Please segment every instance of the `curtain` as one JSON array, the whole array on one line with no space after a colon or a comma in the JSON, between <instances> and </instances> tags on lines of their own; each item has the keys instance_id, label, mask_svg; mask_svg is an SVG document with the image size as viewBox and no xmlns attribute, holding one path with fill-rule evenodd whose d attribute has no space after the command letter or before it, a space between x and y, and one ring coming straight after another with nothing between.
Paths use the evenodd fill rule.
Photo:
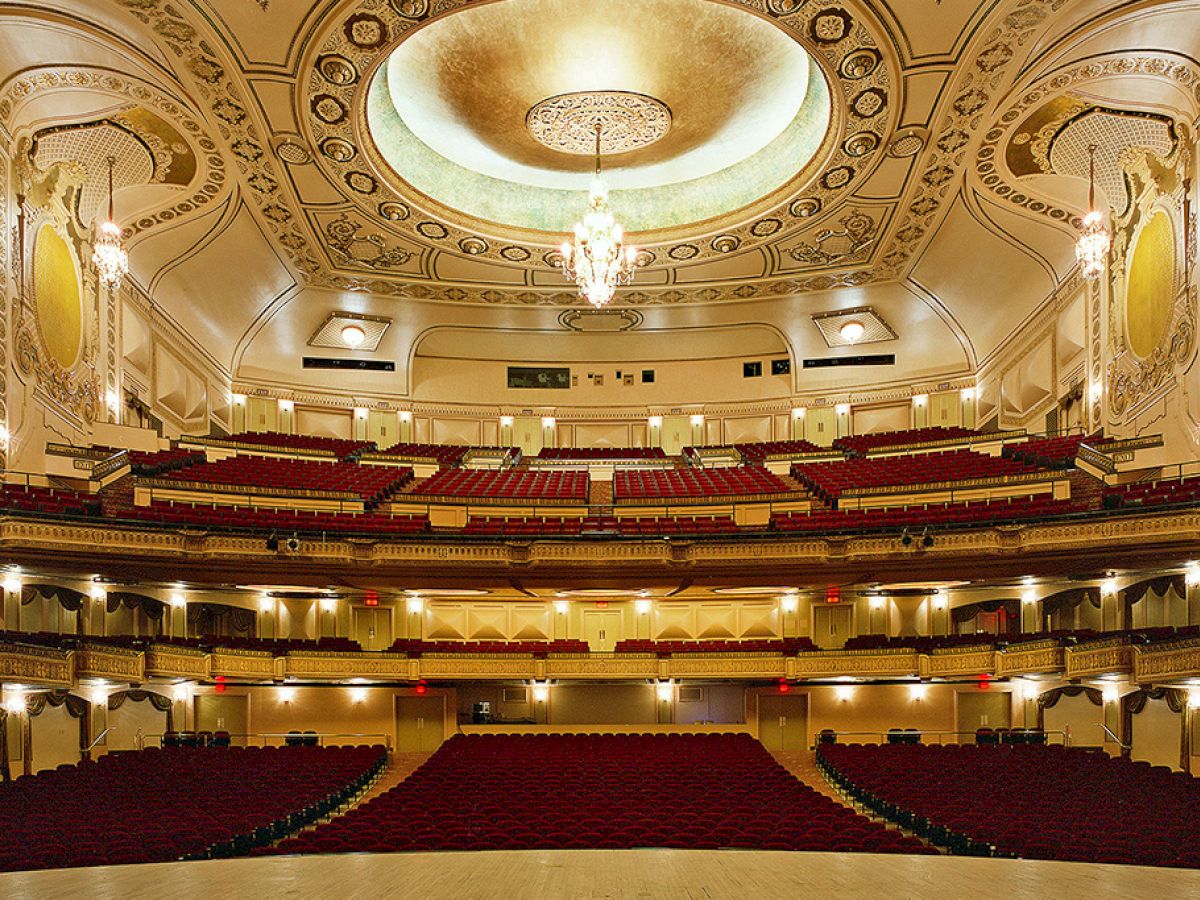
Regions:
<instances>
[{"instance_id":1,"label":"curtain","mask_svg":"<svg viewBox=\"0 0 1200 900\"><path fill-rule=\"evenodd\" d=\"M1051 690L1039 695L1037 702L1041 709L1052 708L1064 697L1074 697L1084 694L1094 705L1103 706L1103 696L1101 691L1094 688L1078 685L1068 685Z\"/></svg>"},{"instance_id":2,"label":"curtain","mask_svg":"<svg viewBox=\"0 0 1200 900\"><path fill-rule=\"evenodd\" d=\"M82 718L88 713L89 703L86 699L72 695L68 691L59 689L52 691L26 695L26 712L31 717L39 716L48 706L56 708L65 705L69 714L75 718Z\"/></svg>"},{"instance_id":3,"label":"curtain","mask_svg":"<svg viewBox=\"0 0 1200 900\"><path fill-rule=\"evenodd\" d=\"M145 690L135 689L115 693L109 696L107 703L109 710L118 710L126 701L139 702L149 701L155 709L164 712L169 712L172 708L173 701L170 697Z\"/></svg>"},{"instance_id":4,"label":"curtain","mask_svg":"<svg viewBox=\"0 0 1200 900\"><path fill-rule=\"evenodd\" d=\"M1164 687L1148 689L1143 688L1124 697L1130 714L1135 715L1142 712L1150 700L1165 700L1171 711L1177 714L1181 713L1185 707L1186 701L1186 693L1182 690L1171 688Z\"/></svg>"},{"instance_id":5,"label":"curtain","mask_svg":"<svg viewBox=\"0 0 1200 900\"><path fill-rule=\"evenodd\" d=\"M21 594L21 605L28 605L32 603L39 597L58 602L67 610L71 612L77 612L81 609L87 594L66 587L50 584L27 584L22 587Z\"/></svg>"},{"instance_id":6,"label":"curtain","mask_svg":"<svg viewBox=\"0 0 1200 900\"><path fill-rule=\"evenodd\" d=\"M166 607L166 603L151 597L129 592L109 592L107 599L107 611L111 613L116 612L122 605L131 610L141 610L150 620L159 621L163 618Z\"/></svg>"},{"instance_id":7,"label":"curtain","mask_svg":"<svg viewBox=\"0 0 1200 900\"><path fill-rule=\"evenodd\" d=\"M1130 606L1134 605L1142 600L1148 592L1153 592L1156 596L1163 597L1172 587L1176 594L1182 597L1186 597L1186 575L1180 574L1178 575L1162 576L1131 585L1122 592L1126 603Z\"/></svg>"},{"instance_id":8,"label":"curtain","mask_svg":"<svg viewBox=\"0 0 1200 900\"><path fill-rule=\"evenodd\" d=\"M1101 606L1101 600L1098 590L1091 588L1076 588L1059 592L1042 599L1042 607L1044 615L1051 615L1063 609L1074 609L1086 601L1099 610Z\"/></svg>"},{"instance_id":9,"label":"curtain","mask_svg":"<svg viewBox=\"0 0 1200 900\"><path fill-rule=\"evenodd\" d=\"M1006 617L1014 617L1019 615L1019 601L1015 599L1003 599L969 604L954 608L951 612L954 623L961 623L974 619L980 612L991 614L1003 611Z\"/></svg>"},{"instance_id":10,"label":"curtain","mask_svg":"<svg viewBox=\"0 0 1200 900\"><path fill-rule=\"evenodd\" d=\"M230 634L250 635L255 630L256 614L254 610L214 603L194 603L188 605L187 614L188 626L193 633L203 635L220 635L227 628Z\"/></svg>"}]
</instances>

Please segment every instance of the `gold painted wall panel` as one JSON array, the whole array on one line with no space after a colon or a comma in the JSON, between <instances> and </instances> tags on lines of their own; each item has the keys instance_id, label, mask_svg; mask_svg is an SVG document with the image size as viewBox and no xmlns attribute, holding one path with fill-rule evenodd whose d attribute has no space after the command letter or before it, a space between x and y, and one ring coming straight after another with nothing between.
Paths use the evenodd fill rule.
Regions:
<instances>
[{"instance_id":1,"label":"gold painted wall panel","mask_svg":"<svg viewBox=\"0 0 1200 900\"><path fill-rule=\"evenodd\" d=\"M1138 236L1131 258L1125 306L1127 335L1131 349L1140 357L1145 358L1151 356L1165 337L1171 321L1174 300L1175 248L1174 230L1169 216L1160 210L1153 214Z\"/></svg>"},{"instance_id":2,"label":"gold painted wall panel","mask_svg":"<svg viewBox=\"0 0 1200 900\"><path fill-rule=\"evenodd\" d=\"M65 370L71 370L79 360L83 331L83 301L78 262L72 249L51 225L45 223L38 232L35 243L33 273L37 319L43 342L51 358Z\"/></svg>"}]
</instances>

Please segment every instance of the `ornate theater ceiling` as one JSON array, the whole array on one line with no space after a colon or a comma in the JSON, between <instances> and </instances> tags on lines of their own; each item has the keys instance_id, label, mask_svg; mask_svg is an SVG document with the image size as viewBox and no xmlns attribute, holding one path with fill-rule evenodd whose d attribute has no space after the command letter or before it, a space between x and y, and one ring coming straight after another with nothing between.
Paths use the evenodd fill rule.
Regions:
<instances>
[{"instance_id":1,"label":"ornate theater ceiling","mask_svg":"<svg viewBox=\"0 0 1200 900\"><path fill-rule=\"evenodd\" d=\"M967 376L993 357L1072 269L1075 228L1086 199L1086 148L1096 142L1099 188L1118 214L1130 204L1130 148L1172 160L1200 110L1200 3L1066 0L295 0L48 0L0 3L0 128L45 166L69 155L95 160L133 133L145 148L119 174L118 215L126 225L134 281L207 358L234 377L299 378L296 360L314 333L337 311L391 320L379 350L403 361L432 326L563 332L560 313L582 303L560 273L556 248L585 207L593 123L599 118L613 210L641 251L634 285L618 293L617 306L638 309L637 327L653 330L756 325L775 331L793 355L834 352L812 317L868 306L889 326L900 379ZM94 208L101 172L90 164L82 177L81 204Z\"/></svg>"}]
</instances>

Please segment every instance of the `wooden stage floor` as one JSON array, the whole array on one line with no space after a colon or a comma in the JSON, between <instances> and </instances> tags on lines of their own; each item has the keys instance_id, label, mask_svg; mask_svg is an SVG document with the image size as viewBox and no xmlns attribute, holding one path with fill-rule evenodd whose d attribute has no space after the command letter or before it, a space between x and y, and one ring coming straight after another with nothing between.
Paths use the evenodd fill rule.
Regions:
<instances>
[{"instance_id":1,"label":"wooden stage floor","mask_svg":"<svg viewBox=\"0 0 1200 900\"><path fill-rule=\"evenodd\" d=\"M753 851L694 851L665 849L460 852L405 854L353 854L258 858L0 874L0 898L171 898L177 900L228 898L394 898L680 898L747 898L860 897L963 898L1131 898L1200 897L1200 870L952 857Z\"/></svg>"}]
</instances>

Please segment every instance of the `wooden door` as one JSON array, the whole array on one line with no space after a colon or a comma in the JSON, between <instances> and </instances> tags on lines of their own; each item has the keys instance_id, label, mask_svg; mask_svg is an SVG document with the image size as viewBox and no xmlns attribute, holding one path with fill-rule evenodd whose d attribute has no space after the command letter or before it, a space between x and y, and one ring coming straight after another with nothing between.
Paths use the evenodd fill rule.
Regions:
<instances>
[{"instance_id":1,"label":"wooden door","mask_svg":"<svg viewBox=\"0 0 1200 900\"><path fill-rule=\"evenodd\" d=\"M431 752L437 749L445 739L444 713L445 703L443 696L434 697L397 697L396 702L397 730L397 752Z\"/></svg>"},{"instance_id":2,"label":"wooden door","mask_svg":"<svg viewBox=\"0 0 1200 900\"><path fill-rule=\"evenodd\" d=\"M590 650L594 652L611 652L622 637L622 614L618 611L584 611L584 629L585 639L589 645Z\"/></svg>"},{"instance_id":3,"label":"wooden door","mask_svg":"<svg viewBox=\"0 0 1200 900\"><path fill-rule=\"evenodd\" d=\"M195 697L195 731L228 731L233 736L232 741L235 745L243 745L247 743L244 736L248 731L248 698L244 696L219 694L205 694Z\"/></svg>"},{"instance_id":4,"label":"wooden door","mask_svg":"<svg viewBox=\"0 0 1200 900\"><path fill-rule=\"evenodd\" d=\"M770 751L799 751L807 748L807 698L803 695L781 694L761 694L758 698L759 741Z\"/></svg>"},{"instance_id":5,"label":"wooden door","mask_svg":"<svg viewBox=\"0 0 1200 900\"><path fill-rule=\"evenodd\" d=\"M352 607L352 636L366 651L379 651L388 649L392 642L392 609L364 607Z\"/></svg>"},{"instance_id":6,"label":"wooden door","mask_svg":"<svg viewBox=\"0 0 1200 900\"><path fill-rule=\"evenodd\" d=\"M813 628L813 640L821 649L840 649L851 635L853 623L853 609L850 605L825 604L812 606Z\"/></svg>"},{"instance_id":7,"label":"wooden door","mask_svg":"<svg viewBox=\"0 0 1200 900\"><path fill-rule=\"evenodd\" d=\"M1011 726L1011 695L1006 692L996 692L979 691L957 693L956 730L963 733L959 735L959 743L973 743L976 728L1006 728Z\"/></svg>"}]
</instances>

